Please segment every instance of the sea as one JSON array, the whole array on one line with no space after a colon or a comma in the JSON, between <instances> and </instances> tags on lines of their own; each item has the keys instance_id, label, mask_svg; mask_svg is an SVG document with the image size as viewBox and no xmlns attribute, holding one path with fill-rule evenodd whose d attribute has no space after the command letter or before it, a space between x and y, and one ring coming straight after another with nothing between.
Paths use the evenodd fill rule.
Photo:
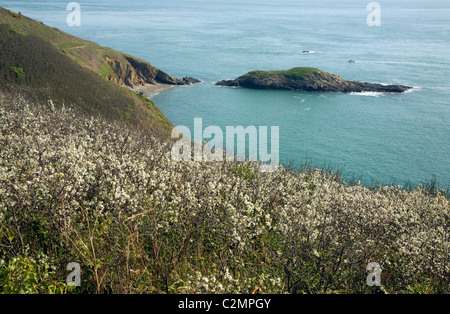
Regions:
<instances>
[{"instance_id":1,"label":"sea","mask_svg":"<svg viewBox=\"0 0 450 314\"><path fill-rule=\"evenodd\" d=\"M67 22L69 1L1 1L0 5L72 34L147 60L153 65L176 77L192 76L201 80L197 85L176 87L152 96L152 100L159 106L174 125L194 128L194 118L202 118L203 127L218 126L224 130L229 126L279 126L279 162L292 165L310 164L340 170L346 178L356 178L365 184L377 183L402 185L433 181L444 188L450 185L450 0L391 0L387 1L335 0L178 0L80 1L80 26L70 26ZM215 86L216 81L235 78L252 70L286 70L295 67L315 67L351 80L389 84L401 84L415 87L411 92L399 94L379 94L375 93L341 94L239 89Z\"/></svg>"}]
</instances>

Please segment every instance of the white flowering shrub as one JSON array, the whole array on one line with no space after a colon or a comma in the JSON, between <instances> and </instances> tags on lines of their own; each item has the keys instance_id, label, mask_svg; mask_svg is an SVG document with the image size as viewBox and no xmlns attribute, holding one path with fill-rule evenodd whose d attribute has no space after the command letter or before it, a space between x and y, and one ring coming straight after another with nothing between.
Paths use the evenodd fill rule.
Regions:
<instances>
[{"instance_id":1,"label":"white flowering shrub","mask_svg":"<svg viewBox=\"0 0 450 314\"><path fill-rule=\"evenodd\" d=\"M69 262L80 262L82 269L82 285L74 292L156 293L371 293L371 288L366 285L367 263L376 262L382 266L382 287L388 293L448 293L450 281L449 201L443 193L432 195L423 187L407 192L397 187L379 187L375 190L358 185L350 186L342 183L336 175L317 169L297 172L281 167L274 173L262 173L258 164L251 162L178 162L171 160L171 142L165 142L96 118L86 118L67 108L55 109L53 105L30 106L23 100L1 102L0 111L0 222L1 234L0 245L2 265L10 265L17 258L27 258L34 261L43 253L47 258L53 280L64 281L67 274L65 267ZM0 278L0 293L2 289L1 281L15 277L9 273Z\"/></svg>"}]
</instances>

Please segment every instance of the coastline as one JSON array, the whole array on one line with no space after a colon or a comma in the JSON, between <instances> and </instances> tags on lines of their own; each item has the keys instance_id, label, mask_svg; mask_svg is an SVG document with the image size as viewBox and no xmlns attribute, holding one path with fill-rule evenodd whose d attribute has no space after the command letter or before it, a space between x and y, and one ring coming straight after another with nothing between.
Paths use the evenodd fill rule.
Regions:
<instances>
[{"instance_id":1,"label":"coastline","mask_svg":"<svg viewBox=\"0 0 450 314\"><path fill-rule=\"evenodd\" d=\"M174 85L157 83L158 84L148 84L140 86L135 86L131 88L132 90L141 95L147 98L150 98L158 94L163 91L168 90L174 87Z\"/></svg>"}]
</instances>

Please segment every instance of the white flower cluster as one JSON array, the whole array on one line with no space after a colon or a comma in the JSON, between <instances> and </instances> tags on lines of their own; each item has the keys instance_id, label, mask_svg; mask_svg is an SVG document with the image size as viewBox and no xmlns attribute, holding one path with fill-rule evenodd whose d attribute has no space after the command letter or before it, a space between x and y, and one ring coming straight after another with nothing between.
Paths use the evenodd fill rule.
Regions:
<instances>
[{"instance_id":1,"label":"white flower cluster","mask_svg":"<svg viewBox=\"0 0 450 314\"><path fill-rule=\"evenodd\" d=\"M279 293L283 288L283 281L280 277L274 278L270 277L270 275L262 273L254 277L249 278L237 279L232 276L228 268L225 268L218 273L218 277L211 275L207 277L202 275L202 273L198 271L193 275L189 276L189 279L178 288L177 292L184 293L191 293L240 294L269 293Z\"/></svg>"},{"instance_id":2,"label":"white flower cluster","mask_svg":"<svg viewBox=\"0 0 450 314\"><path fill-rule=\"evenodd\" d=\"M38 111L19 102L0 106L0 224L22 235L16 244L42 247L56 245L52 243L41 244L36 233L43 233L48 241L57 241L48 235L79 220L79 208L88 208L102 220L111 219L119 223L136 214L151 211L151 218L133 220L149 251L148 256L171 268L187 254L186 260L198 273L191 272L183 279L190 292L251 292L254 288L274 287L271 292L307 292L335 290L348 288L348 278L361 280L350 288L357 292L366 275L365 266L370 262L379 262L392 287L404 287L430 277L441 286L449 283L449 233L450 202L444 195L430 196L422 187L410 192L396 187L380 187L374 191L360 185L346 186L332 175L316 169L298 173L281 167L274 173L259 173L259 164L251 162L177 162L171 160L171 144L94 118L80 118L73 110L41 106ZM206 255L218 265L218 271L204 269L201 261ZM238 272L248 271L247 278L230 276L228 269Z\"/></svg>"}]
</instances>

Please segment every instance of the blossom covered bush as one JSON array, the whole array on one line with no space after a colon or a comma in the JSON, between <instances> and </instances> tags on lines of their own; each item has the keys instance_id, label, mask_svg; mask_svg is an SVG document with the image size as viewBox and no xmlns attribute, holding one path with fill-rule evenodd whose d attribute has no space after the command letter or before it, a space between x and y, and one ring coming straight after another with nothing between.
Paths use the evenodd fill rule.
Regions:
<instances>
[{"instance_id":1,"label":"blossom covered bush","mask_svg":"<svg viewBox=\"0 0 450 314\"><path fill-rule=\"evenodd\" d=\"M38 268L49 273L35 277L44 278L60 291L77 293L371 293L374 289L366 284L367 265L372 262L380 263L382 270L382 291L389 293L449 293L450 280L449 229L450 202L442 192L431 195L423 186L409 192L395 186L381 186L374 190L360 185L346 185L336 174L320 169L291 170L283 167L272 173L261 173L256 162L175 162L170 155L172 143L107 123L99 118L87 118L68 108L57 108L52 104L36 106L18 99L0 104L0 292L7 292L1 283L20 287L22 282L11 283L16 268L9 267L19 259L30 261L37 265L44 255L47 266ZM79 261L82 269L80 287L65 290L66 264ZM31 292L48 293L38 288L49 285L35 284Z\"/></svg>"}]
</instances>

